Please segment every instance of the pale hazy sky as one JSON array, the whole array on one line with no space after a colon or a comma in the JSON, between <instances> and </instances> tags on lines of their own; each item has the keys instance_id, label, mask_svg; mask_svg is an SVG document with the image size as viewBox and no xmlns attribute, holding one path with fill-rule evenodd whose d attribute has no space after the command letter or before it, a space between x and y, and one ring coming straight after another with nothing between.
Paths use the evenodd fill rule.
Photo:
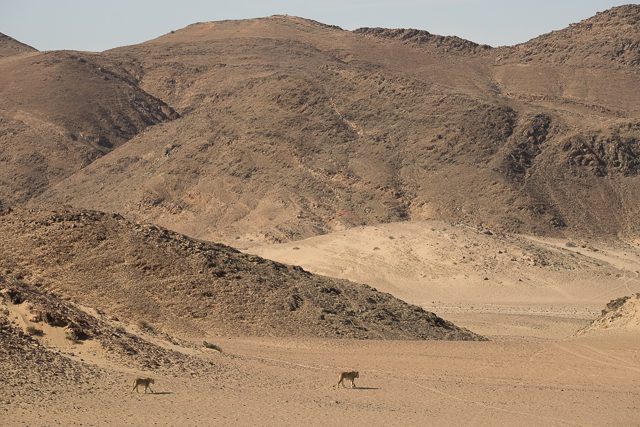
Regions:
<instances>
[{"instance_id":1,"label":"pale hazy sky","mask_svg":"<svg viewBox=\"0 0 640 427\"><path fill-rule=\"evenodd\" d=\"M123 45L139 43L195 22L259 17L277 14L297 15L350 29L365 26L417 28L444 35L456 35L481 43L495 45L516 44L551 30L559 29L611 7L635 2L608 0L317 0L229 0L225 1L181 0L0 0L0 31L41 50L68 49L99 51Z\"/></svg>"}]
</instances>

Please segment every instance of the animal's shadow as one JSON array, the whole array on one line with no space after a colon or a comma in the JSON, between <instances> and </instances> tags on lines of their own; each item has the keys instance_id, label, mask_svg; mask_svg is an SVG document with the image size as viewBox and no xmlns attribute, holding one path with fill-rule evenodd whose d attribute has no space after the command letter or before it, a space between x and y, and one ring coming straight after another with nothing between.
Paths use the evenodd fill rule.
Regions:
<instances>
[{"instance_id":1,"label":"animal's shadow","mask_svg":"<svg viewBox=\"0 0 640 427\"><path fill-rule=\"evenodd\" d=\"M342 387L342 389L349 390L379 390L382 388L376 387L357 386L353 387ZM337 387L337 389L340 389L340 387Z\"/></svg>"},{"instance_id":2,"label":"animal's shadow","mask_svg":"<svg viewBox=\"0 0 640 427\"><path fill-rule=\"evenodd\" d=\"M150 391L146 393L132 393L135 395L169 395L174 394L174 392L168 391Z\"/></svg>"}]
</instances>

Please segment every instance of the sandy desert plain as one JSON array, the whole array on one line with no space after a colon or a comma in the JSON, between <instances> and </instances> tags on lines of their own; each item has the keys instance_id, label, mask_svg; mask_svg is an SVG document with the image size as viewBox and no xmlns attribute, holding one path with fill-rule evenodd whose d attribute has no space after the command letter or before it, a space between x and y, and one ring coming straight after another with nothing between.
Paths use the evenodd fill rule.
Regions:
<instances>
[{"instance_id":1,"label":"sandy desert plain","mask_svg":"<svg viewBox=\"0 0 640 427\"><path fill-rule=\"evenodd\" d=\"M305 267L310 271L367 283L435 311L457 324L487 337L489 341L442 341L333 339L294 337L251 337L215 338L223 353L204 349L196 340L176 345L139 330L134 331L161 345L211 363L214 368L183 370L147 370L116 363L104 350L88 342L78 345L47 331L42 339L60 354L101 370L98 375L80 378L78 384L39 388L38 382L17 381L18 390L3 390L2 420L4 425L229 425L369 424L380 425L636 425L640 408L640 347L637 305L624 315L631 318L614 317L588 327L606 302L620 294L640 293L640 250L632 246L589 243L566 247L566 241L525 236L488 236L482 232L439 222L422 222L364 227L285 244L258 246L247 251ZM147 374L155 377L154 394L131 393L132 378ZM334 388L339 370L359 369L356 389ZM4 372L4 376L20 376L20 372Z\"/></svg>"},{"instance_id":2,"label":"sandy desert plain","mask_svg":"<svg viewBox=\"0 0 640 427\"><path fill-rule=\"evenodd\" d=\"M40 51L0 33L0 426L98 425L458 425L640 426L640 26L640 6L627 4L519 45L494 48L452 36L437 36L421 30L366 28L351 31L286 14L250 20L197 23L143 43L100 52ZM339 371L359 371L355 388L336 386ZM132 391L134 378L154 378L150 393Z\"/></svg>"}]
</instances>

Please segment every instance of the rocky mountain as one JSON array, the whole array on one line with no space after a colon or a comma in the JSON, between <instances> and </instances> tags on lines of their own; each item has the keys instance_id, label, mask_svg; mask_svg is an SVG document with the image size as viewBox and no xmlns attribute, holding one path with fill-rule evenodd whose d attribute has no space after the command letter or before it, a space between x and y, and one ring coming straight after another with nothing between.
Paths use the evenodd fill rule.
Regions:
<instances>
[{"instance_id":1,"label":"rocky mountain","mask_svg":"<svg viewBox=\"0 0 640 427\"><path fill-rule=\"evenodd\" d=\"M507 231L604 237L633 236L640 231L637 157L640 138L640 77L633 65L633 39L638 37L636 5L609 10L578 24L518 46L492 49L453 37L443 37L416 30L359 29L354 32L291 16L194 24L144 43L95 54L61 53L42 54L41 63L50 55L84 69L106 87L81 97L72 110L63 106L76 98L75 91L49 97L48 108L68 113L76 125L65 142L75 134L79 142L60 143L44 160L35 154L49 133L8 130L2 143L11 176L28 176L12 181L5 176L5 204L49 207L53 203L120 213L192 236L243 246L258 241L288 241L355 226L402 220L442 219ZM38 166L16 175L14 165L35 162L16 161L15 146L34 155L38 165L53 163L55 158L71 158L74 168ZM19 107L13 96L5 98L4 111L14 111L12 121L41 110L33 106ZM0 66L29 70L35 64L4 60ZM39 94L65 85L52 78L37 90ZM94 115L114 117L97 126ZM88 144L78 135L92 135ZM100 140L112 145L103 150ZM624 45L623 53L610 59ZM141 117L132 125L129 117Z\"/></svg>"}]
</instances>

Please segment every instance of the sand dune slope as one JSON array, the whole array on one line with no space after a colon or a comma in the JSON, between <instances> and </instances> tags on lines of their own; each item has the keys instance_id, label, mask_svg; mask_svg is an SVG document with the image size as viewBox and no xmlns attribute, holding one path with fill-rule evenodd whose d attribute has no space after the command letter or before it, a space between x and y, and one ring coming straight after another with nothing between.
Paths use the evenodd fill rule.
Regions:
<instances>
[{"instance_id":1,"label":"sand dune slope","mask_svg":"<svg viewBox=\"0 0 640 427\"><path fill-rule=\"evenodd\" d=\"M457 319L465 325L490 334L553 336L568 336L597 316L604 303L623 294L640 291L640 252L636 243L616 241L546 239L519 235L497 234L486 229L434 222L399 223L357 228L290 243L248 247L247 251L272 259L297 264L316 273L369 283L402 299Z\"/></svg>"}]
</instances>

